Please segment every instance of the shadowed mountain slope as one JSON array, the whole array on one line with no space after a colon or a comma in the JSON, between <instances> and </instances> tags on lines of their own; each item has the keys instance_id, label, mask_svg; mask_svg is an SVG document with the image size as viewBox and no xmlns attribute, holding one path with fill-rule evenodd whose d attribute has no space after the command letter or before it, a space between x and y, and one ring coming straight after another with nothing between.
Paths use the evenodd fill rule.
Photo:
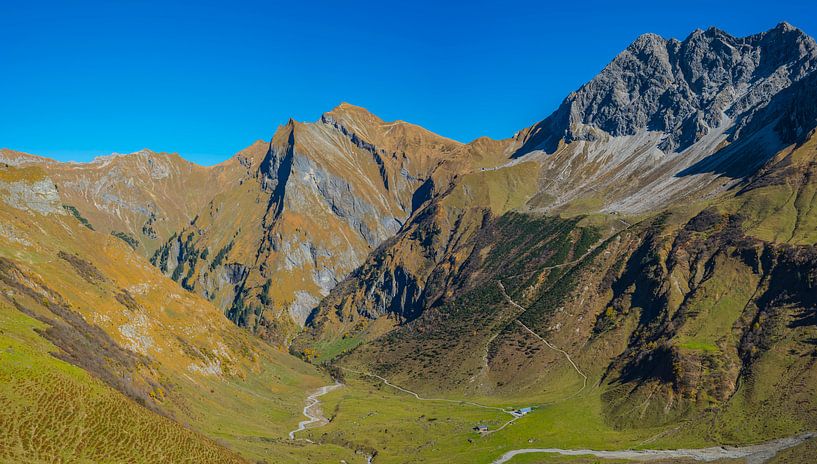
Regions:
<instances>
[{"instance_id":1,"label":"shadowed mountain slope","mask_svg":"<svg viewBox=\"0 0 817 464\"><path fill-rule=\"evenodd\" d=\"M154 256L152 261L186 288L198 292L226 310L229 318L265 337L283 344L298 330L321 299L381 243L395 235L412 212L460 172L470 170L477 165L493 165L503 158L508 143L483 140L465 146L402 121L387 123L359 107L343 104L314 123L290 122L278 129L262 158L253 165L252 178L217 194L189 225L169 240Z\"/></svg>"}]
</instances>

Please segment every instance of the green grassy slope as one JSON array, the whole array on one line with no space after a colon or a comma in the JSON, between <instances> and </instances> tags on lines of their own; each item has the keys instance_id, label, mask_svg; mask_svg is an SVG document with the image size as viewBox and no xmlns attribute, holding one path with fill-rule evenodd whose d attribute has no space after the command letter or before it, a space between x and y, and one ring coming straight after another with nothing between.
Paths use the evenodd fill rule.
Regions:
<instances>
[{"instance_id":1,"label":"green grassy slope","mask_svg":"<svg viewBox=\"0 0 817 464\"><path fill-rule=\"evenodd\" d=\"M20 312L3 302L0 307L0 425L0 462L53 462L58 459L64 462L226 462L243 462L238 455L173 421L152 412L92 376L87 372L51 355L59 349L42 338L36 332L48 329L46 325Z\"/></svg>"},{"instance_id":2,"label":"green grassy slope","mask_svg":"<svg viewBox=\"0 0 817 464\"><path fill-rule=\"evenodd\" d=\"M809 234L813 200L809 194L816 147L812 141L786 149L759 174L721 196L636 218L613 216L558 218L512 213L482 219L477 233L461 234L477 216L460 215L454 235L438 219L461 207L433 211L434 218L382 248L345 286L352 288L398 275L395 269L424 266L399 257L409 243L438 263L425 284L426 306L418 318L386 330L385 336L373 335L382 318L357 320L348 316L363 299L328 299L327 318L337 317L348 325L325 331L336 345L307 344L340 366L376 373L427 396L470 399L501 406L538 405L535 413L488 437L476 437L464 424L483 421L496 428L499 418L475 415L473 409L419 403L369 379L359 387L384 396L366 407L363 393L336 392L337 419L324 429L326 442L347 440L373 447L384 462L398 462L405 453L418 453L431 463L441 456L488 462L500 451L535 443L545 447L638 448L671 448L754 443L817 428L817 348L813 269L817 268L814 240ZM446 427L431 426L417 419L428 411L440 411L449 423ZM407 412L388 411L392 402L413 404ZM456 236L443 247L425 246L440 237ZM400 417L394 421L368 417L367 407L386 417ZM521 308L510 303L500 292L500 281ZM547 340L550 346L530 334L522 324ZM586 387L577 368L589 378Z\"/></svg>"},{"instance_id":3,"label":"green grassy slope","mask_svg":"<svg viewBox=\"0 0 817 464\"><path fill-rule=\"evenodd\" d=\"M62 209L58 198L20 195L20 201L0 203L0 341L2 421L4 432L0 446L3 459L18 462L50 461L62 452L66 461L104 462L106 455L119 462L225 462L243 460L277 462L323 462L331 456L354 458L353 451L334 446L318 447L289 442L286 435L303 419L302 410L307 393L331 380L309 365L265 343L232 324L211 303L179 288L125 243L105 232L90 230ZM7 168L0 172L1 189L33 190L32 182L48 182L43 172ZM47 213L34 212L33 206Z\"/></svg>"}]
</instances>

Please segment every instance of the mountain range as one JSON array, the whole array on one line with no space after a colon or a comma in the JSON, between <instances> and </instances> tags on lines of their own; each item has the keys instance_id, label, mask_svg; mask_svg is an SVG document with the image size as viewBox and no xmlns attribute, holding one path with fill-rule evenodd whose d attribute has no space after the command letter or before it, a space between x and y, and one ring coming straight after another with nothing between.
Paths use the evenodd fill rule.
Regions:
<instances>
[{"instance_id":1,"label":"mountain range","mask_svg":"<svg viewBox=\"0 0 817 464\"><path fill-rule=\"evenodd\" d=\"M0 358L6 367L0 373L0 458L12 462L71 461L161 462L324 462L351 461L413 462L489 462L523 441L584 447L600 444L574 438L593 433L604 447L746 444L817 430L817 136L817 43L801 30L785 22L768 31L740 38L715 28L694 31L682 41L644 33L542 120L501 141L485 137L463 144L404 121L386 122L360 107L344 103L309 124L292 120L224 162L208 168L152 150L100 157L88 163L64 163L7 149L0 150ZM469 429L477 414L431 409L407 417L401 393L502 410L520 403L535 403L538 410L502 431L475 438ZM327 398L328 425L309 431L310 442L286 440L286 431L297 424L306 391L330 382L329 375L348 386ZM773 459L807 463L817 444L812 438Z\"/></svg>"}]
</instances>

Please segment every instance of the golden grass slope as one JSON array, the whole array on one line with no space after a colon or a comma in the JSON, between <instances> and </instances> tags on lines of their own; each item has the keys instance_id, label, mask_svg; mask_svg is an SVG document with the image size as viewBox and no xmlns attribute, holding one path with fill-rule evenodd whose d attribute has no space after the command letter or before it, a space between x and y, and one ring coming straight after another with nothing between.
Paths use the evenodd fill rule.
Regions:
<instances>
[{"instance_id":1,"label":"golden grass slope","mask_svg":"<svg viewBox=\"0 0 817 464\"><path fill-rule=\"evenodd\" d=\"M9 463L64 462L208 462L213 463L244 462L238 455L169 419L149 411L79 368L56 358L51 354L59 349L38 335L36 331L46 330L47 326L2 302L0 306L0 406L0 461Z\"/></svg>"},{"instance_id":2,"label":"golden grass slope","mask_svg":"<svg viewBox=\"0 0 817 464\"><path fill-rule=\"evenodd\" d=\"M2 324L0 360L10 363L2 371L3 434L1 448L5 460L37 462L54 460L63 452L65 461L105 461L99 456L121 456L124 462L229 462L239 457L276 462L320 461L328 451L289 444L285 435L300 422L302 403L308 391L329 382L312 367L269 346L232 324L209 302L178 287L116 237L84 227L60 208L45 214L13 207L0 201L0 318ZM32 185L28 169L11 167L0 170L0 177L20 185ZM329 450L341 456L350 452L339 449ZM49 177L38 177L37 182L47 182Z\"/></svg>"}]
</instances>

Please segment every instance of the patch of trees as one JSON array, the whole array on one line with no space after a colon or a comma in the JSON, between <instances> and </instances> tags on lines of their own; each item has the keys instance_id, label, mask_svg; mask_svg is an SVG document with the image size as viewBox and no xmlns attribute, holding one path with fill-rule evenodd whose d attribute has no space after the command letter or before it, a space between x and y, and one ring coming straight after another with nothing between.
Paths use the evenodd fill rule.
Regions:
<instances>
[{"instance_id":1,"label":"patch of trees","mask_svg":"<svg viewBox=\"0 0 817 464\"><path fill-rule=\"evenodd\" d=\"M88 220L80 214L76 207L69 205L64 204L63 207L66 211L79 221L82 225L91 230L95 230L94 228Z\"/></svg>"},{"instance_id":2,"label":"patch of trees","mask_svg":"<svg viewBox=\"0 0 817 464\"><path fill-rule=\"evenodd\" d=\"M117 231L111 231L111 235L121 240L130 246L134 251L139 247L140 243L134 236L125 232Z\"/></svg>"},{"instance_id":3,"label":"patch of trees","mask_svg":"<svg viewBox=\"0 0 817 464\"><path fill-rule=\"evenodd\" d=\"M213 270L220 265L221 265L224 259L229 253L234 245L234 241L232 239L228 244L219 250L210 264L210 270Z\"/></svg>"}]
</instances>

